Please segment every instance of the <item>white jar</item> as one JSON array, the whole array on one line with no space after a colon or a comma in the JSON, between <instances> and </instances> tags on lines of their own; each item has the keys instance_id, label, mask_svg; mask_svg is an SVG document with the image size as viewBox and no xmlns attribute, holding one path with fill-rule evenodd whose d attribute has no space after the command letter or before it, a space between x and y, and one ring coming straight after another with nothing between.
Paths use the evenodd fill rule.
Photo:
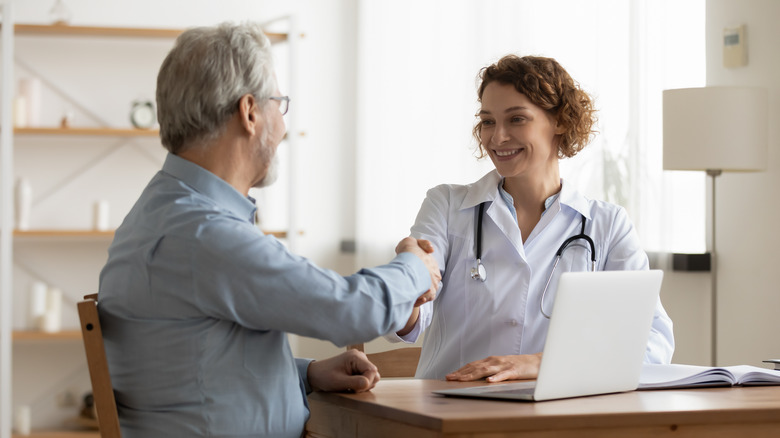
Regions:
<instances>
[{"instance_id":1,"label":"white jar","mask_svg":"<svg viewBox=\"0 0 780 438\"><path fill-rule=\"evenodd\" d=\"M32 188L28 180L24 178L19 178L16 183L15 198L16 228L20 230L29 230L30 226L32 202Z\"/></svg>"}]
</instances>

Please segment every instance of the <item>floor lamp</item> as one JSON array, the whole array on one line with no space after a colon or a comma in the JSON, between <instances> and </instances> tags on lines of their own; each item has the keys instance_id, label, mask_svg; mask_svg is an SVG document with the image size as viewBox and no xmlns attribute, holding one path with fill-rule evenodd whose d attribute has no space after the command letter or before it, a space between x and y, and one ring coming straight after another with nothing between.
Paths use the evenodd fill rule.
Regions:
<instances>
[{"instance_id":1,"label":"floor lamp","mask_svg":"<svg viewBox=\"0 0 780 438\"><path fill-rule=\"evenodd\" d=\"M723 172L745 172L766 170L768 131L768 97L766 89L747 87L704 87L701 88L672 89L663 91L663 169L668 170L705 170L711 181L711 239L710 243L711 265L711 366L717 366L717 310L718 296L717 291L718 269L716 245L716 196L715 185L717 177Z\"/></svg>"}]
</instances>

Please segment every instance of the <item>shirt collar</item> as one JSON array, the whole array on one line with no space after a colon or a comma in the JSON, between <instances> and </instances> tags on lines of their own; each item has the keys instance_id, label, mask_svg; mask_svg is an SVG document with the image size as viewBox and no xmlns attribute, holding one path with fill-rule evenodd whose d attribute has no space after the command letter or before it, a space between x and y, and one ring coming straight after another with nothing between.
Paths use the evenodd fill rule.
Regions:
<instances>
[{"instance_id":1,"label":"shirt collar","mask_svg":"<svg viewBox=\"0 0 780 438\"><path fill-rule=\"evenodd\" d=\"M560 202L561 205L566 206L574 210L588 219L592 219L590 212L588 199L577 191L575 187L571 184L562 179L561 181L562 187L558 197L554 202Z\"/></svg>"},{"instance_id":2,"label":"shirt collar","mask_svg":"<svg viewBox=\"0 0 780 438\"><path fill-rule=\"evenodd\" d=\"M460 209L469 209L487 201L494 201L500 196L497 189L497 186L500 182L502 178L495 169L485 175L479 180L467 186L467 192L461 204Z\"/></svg>"},{"instance_id":3,"label":"shirt collar","mask_svg":"<svg viewBox=\"0 0 780 438\"><path fill-rule=\"evenodd\" d=\"M217 205L228 210L240 218L244 218L253 224L256 207L254 199L243 195L225 181L202 167L190 161L169 153L165 160L162 171L168 174L190 186L198 192L209 198Z\"/></svg>"},{"instance_id":4,"label":"shirt collar","mask_svg":"<svg viewBox=\"0 0 780 438\"><path fill-rule=\"evenodd\" d=\"M494 201L501 198L500 190L499 186L502 181L502 178L495 169L485 175L479 180L467 186L467 193L460 207L462 209L466 209L474 207L486 201ZM561 178L561 191L556 195L549 197L545 202L545 209L548 209L558 203L573 209L587 218L591 219L587 198L580 194L573 185Z\"/></svg>"}]
</instances>

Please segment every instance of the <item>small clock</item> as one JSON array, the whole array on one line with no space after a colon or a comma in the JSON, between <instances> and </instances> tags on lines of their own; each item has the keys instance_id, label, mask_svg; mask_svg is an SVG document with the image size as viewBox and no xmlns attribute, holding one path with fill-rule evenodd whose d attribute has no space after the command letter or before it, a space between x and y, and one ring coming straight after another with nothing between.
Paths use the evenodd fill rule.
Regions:
<instances>
[{"instance_id":1,"label":"small clock","mask_svg":"<svg viewBox=\"0 0 780 438\"><path fill-rule=\"evenodd\" d=\"M137 128L146 129L152 128L156 121L156 114L154 104L150 101L133 101L130 114L130 120L133 126Z\"/></svg>"}]
</instances>

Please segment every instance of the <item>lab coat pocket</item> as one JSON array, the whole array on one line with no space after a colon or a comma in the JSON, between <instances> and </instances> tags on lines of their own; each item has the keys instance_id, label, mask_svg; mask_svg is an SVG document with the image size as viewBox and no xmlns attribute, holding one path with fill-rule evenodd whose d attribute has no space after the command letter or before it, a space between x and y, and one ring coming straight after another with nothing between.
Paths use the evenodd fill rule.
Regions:
<instances>
[{"instance_id":1,"label":"lab coat pocket","mask_svg":"<svg viewBox=\"0 0 780 438\"><path fill-rule=\"evenodd\" d=\"M495 296L492 292L492 284L490 280L486 281L476 280L469 277L465 280L465 285L464 289L466 294L464 302L465 306L464 310L466 321L471 322L471 317L481 318L488 317L497 312Z\"/></svg>"}]
</instances>

